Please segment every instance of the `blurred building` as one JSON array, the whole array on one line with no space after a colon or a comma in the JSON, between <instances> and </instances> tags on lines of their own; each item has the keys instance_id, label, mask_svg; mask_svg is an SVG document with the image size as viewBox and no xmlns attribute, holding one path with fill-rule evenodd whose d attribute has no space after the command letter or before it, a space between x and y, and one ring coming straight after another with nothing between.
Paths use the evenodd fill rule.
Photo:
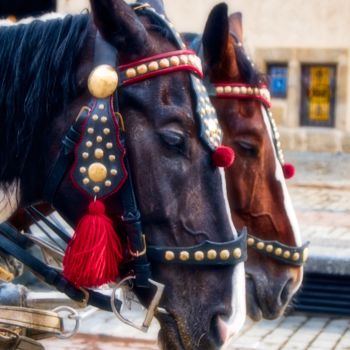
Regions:
<instances>
[{"instance_id":1,"label":"blurred building","mask_svg":"<svg viewBox=\"0 0 350 350\"><path fill-rule=\"evenodd\" d=\"M246 49L254 58L259 68L270 75L270 87L273 97L273 113L280 127L283 145L286 149L340 152L350 152L350 0L344 0L284 0L233 0L227 1L231 12L239 11L243 13L244 32ZM164 0L168 14L178 30L199 32L203 30L207 16L211 8L219 1L215 0ZM89 0L0 0L0 15L3 11L2 3L12 4L53 3L58 12L77 13L88 7Z\"/></svg>"}]
</instances>

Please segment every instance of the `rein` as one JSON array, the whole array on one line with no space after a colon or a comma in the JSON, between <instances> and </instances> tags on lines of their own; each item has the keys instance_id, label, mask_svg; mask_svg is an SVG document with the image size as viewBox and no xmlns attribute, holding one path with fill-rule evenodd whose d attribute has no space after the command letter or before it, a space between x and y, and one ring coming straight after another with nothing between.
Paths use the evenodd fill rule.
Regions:
<instances>
[{"instance_id":1,"label":"rein","mask_svg":"<svg viewBox=\"0 0 350 350\"><path fill-rule=\"evenodd\" d=\"M256 100L262 104L266 111L271 128L273 144L279 161L283 170L286 165L280 141L280 136L274 119L271 110L271 96L266 84L258 84L256 85L240 83L214 83L210 82L209 78L205 77L204 82L210 97L222 99L232 99L243 100L245 99ZM248 233L247 245L259 253L285 264L293 266L301 266L307 261L308 255L308 249L309 241L300 247L290 246L286 245L278 241L272 240L263 240ZM201 36L197 36L189 45L199 56L203 61L204 55ZM243 45L238 39L235 33L229 32L234 40L236 47L242 49Z\"/></svg>"},{"instance_id":2,"label":"rein","mask_svg":"<svg viewBox=\"0 0 350 350\"><path fill-rule=\"evenodd\" d=\"M47 282L66 294L71 298L107 310L113 310L122 321L142 330L147 330L155 312L161 312L158 305L165 286L151 279L151 268L150 261L166 264L213 266L233 266L247 259L245 231L238 238L225 242L217 242L205 241L197 245L185 247L173 247L147 246L145 237L142 230L142 218L137 203L132 180L132 175L125 146L125 136L123 118L119 111L118 90L154 77L179 71L189 72L192 94L195 101L195 116L199 127L200 139L209 152L213 153L220 148L222 134L215 111L204 86L201 81L203 76L200 58L191 50L186 50L180 36L163 16L158 15L152 7L135 5L131 5L135 11L154 19L171 32L173 40L180 49L153 56L121 66L116 65L118 54L116 49L109 44L97 33L95 43L94 69L90 74L88 83L91 99L87 106L83 106L77 118L62 140L62 146L44 187L44 198L48 203L52 204L62 181L68 172L72 182L77 189L92 201L89 208L91 215L104 215L99 212L104 210L102 200L114 193L119 193L123 210L121 221L128 243L129 262L124 265L126 278L122 282L132 279L134 287L143 289L151 293L157 288L150 304L147 317L141 328L125 320L120 314L121 301L117 300L114 292L111 298L90 289L82 288L71 278L31 256L15 243L11 232L4 225L0 225L0 247L8 254L12 255L36 272ZM58 225L50 223L51 227L68 245L66 250L72 249L77 237L70 238ZM37 212L37 216L46 222L43 215Z\"/></svg>"}]
</instances>

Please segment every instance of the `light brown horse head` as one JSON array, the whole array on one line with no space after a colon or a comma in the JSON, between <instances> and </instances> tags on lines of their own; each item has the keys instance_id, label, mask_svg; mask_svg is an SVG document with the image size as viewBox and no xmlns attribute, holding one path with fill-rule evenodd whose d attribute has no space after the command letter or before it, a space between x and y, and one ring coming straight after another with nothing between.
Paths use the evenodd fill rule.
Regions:
<instances>
[{"instance_id":1,"label":"light brown horse head","mask_svg":"<svg viewBox=\"0 0 350 350\"><path fill-rule=\"evenodd\" d=\"M248 252L249 257L246 266L247 298L248 315L256 321L262 318L273 319L282 314L291 298L301 284L302 276L302 267L276 260L276 248L278 256L285 256L297 260L301 253L291 250L284 246L270 244L259 240L277 241L292 248L301 246L299 230L295 215L287 189L281 163L280 144L274 139L276 132L274 123L268 109L259 99L249 97L245 89L246 95L241 98L234 98L227 96L212 96L212 101L217 111L224 134L224 144L232 147L236 154L235 164L226 171L227 189L234 224L239 229L246 226L250 234L258 238L251 238L248 242L251 246ZM226 91L225 84L248 84L258 88L265 84L263 76L257 72L242 46L243 36L241 13L235 13L228 17L226 4L219 4L212 11L208 19L202 40L207 73L211 84L222 84L221 89L216 85L216 92L233 92L232 87Z\"/></svg>"}]
</instances>

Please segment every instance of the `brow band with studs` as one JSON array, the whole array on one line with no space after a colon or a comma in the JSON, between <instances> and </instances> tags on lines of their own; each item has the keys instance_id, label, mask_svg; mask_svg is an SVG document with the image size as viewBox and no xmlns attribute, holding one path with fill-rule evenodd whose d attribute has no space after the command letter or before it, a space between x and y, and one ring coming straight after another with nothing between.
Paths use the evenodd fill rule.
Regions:
<instances>
[{"instance_id":1,"label":"brow band with studs","mask_svg":"<svg viewBox=\"0 0 350 350\"><path fill-rule=\"evenodd\" d=\"M120 66L119 68L121 76L122 85L126 86L152 77L170 73L170 72L183 71L189 71L200 77L202 79L203 77L202 64L200 59L193 50L178 50L153 56L148 58L133 62L129 64Z\"/></svg>"},{"instance_id":2,"label":"brow band with studs","mask_svg":"<svg viewBox=\"0 0 350 350\"><path fill-rule=\"evenodd\" d=\"M255 86L247 84L231 84L222 83L218 84L215 84L215 92L217 97L230 98L245 98L256 99L263 103L267 108L271 108L271 97L269 91L265 85Z\"/></svg>"}]
</instances>

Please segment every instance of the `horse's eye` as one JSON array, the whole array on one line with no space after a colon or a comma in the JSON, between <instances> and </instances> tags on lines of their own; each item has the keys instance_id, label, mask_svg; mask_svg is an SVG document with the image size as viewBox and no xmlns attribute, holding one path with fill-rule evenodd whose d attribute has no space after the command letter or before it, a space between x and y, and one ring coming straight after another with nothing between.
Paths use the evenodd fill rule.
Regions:
<instances>
[{"instance_id":1,"label":"horse's eye","mask_svg":"<svg viewBox=\"0 0 350 350\"><path fill-rule=\"evenodd\" d=\"M161 140L168 146L172 148L175 148L180 151L183 152L185 151L185 136L182 132L173 130L164 130L160 132L160 134Z\"/></svg>"},{"instance_id":2,"label":"horse's eye","mask_svg":"<svg viewBox=\"0 0 350 350\"><path fill-rule=\"evenodd\" d=\"M244 141L238 141L240 142L236 142L239 151L245 155L253 157L256 157L258 154L258 147L248 142Z\"/></svg>"}]
</instances>

